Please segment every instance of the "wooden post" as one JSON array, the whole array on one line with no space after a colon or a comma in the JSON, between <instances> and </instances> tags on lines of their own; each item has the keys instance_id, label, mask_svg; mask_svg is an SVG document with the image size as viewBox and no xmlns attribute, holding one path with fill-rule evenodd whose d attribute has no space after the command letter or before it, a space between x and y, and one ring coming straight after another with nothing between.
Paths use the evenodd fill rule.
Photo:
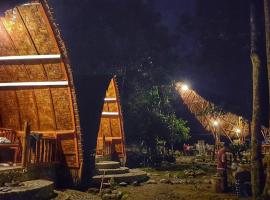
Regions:
<instances>
[{"instance_id":1,"label":"wooden post","mask_svg":"<svg viewBox=\"0 0 270 200\"><path fill-rule=\"evenodd\" d=\"M22 165L23 167L27 167L28 161L29 144L30 128L29 124L27 123L29 122L25 122L23 135L22 142Z\"/></svg>"}]
</instances>

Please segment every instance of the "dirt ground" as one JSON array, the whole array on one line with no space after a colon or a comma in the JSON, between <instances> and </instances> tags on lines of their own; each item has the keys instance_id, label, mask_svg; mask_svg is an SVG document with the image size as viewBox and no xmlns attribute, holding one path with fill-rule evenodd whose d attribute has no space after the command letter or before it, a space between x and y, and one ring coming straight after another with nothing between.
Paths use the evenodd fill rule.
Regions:
<instances>
[{"instance_id":1,"label":"dirt ground","mask_svg":"<svg viewBox=\"0 0 270 200\"><path fill-rule=\"evenodd\" d=\"M213 191L211 184L199 183L201 184L180 184L174 185L168 184L159 183L155 184L146 184L142 186L133 187L135 186L130 186L123 188L118 188L122 191L128 194L128 199L133 200L194 200L235 200L240 199L235 195L226 193L222 194L218 194ZM243 198L246 200L251 200L248 198ZM152 178L155 179L156 177Z\"/></svg>"},{"instance_id":2,"label":"dirt ground","mask_svg":"<svg viewBox=\"0 0 270 200\"><path fill-rule=\"evenodd\" d=\"M144 169L149 175L151 184L143 183L138 186L129 185L125 187L121 187L117 186L116 190L123 192L123 200L194 200L251 200L251 198L238 198L235 194L231 193L218 193L214 192L213 185L211 182L211 177L215 172L215 166L207 165L199 167L188 161L192 160L178 160L176 164L164 167L159 169L145 168ZM66 190L59 193L58 197L55 198L55 200L92 200L102 199L97 195L90 194L87 192L81 192L73 190ZM197 169L199 168L206 173L192 177L184 175L186 169ZM177 184L165 183L161 183L161 180L176 180L179 182Z\"/></svg>"}]
</instances>

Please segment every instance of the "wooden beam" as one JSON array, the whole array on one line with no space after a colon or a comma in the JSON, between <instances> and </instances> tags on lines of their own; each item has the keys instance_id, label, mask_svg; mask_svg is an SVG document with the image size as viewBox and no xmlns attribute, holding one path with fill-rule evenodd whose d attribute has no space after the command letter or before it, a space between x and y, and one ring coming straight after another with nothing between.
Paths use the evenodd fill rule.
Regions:
<instances>
[{"instance_id":1,"label":"wooden beam","mask_svg":"<svg viewBox=\"0 0 270 200\"><path fill-rule=\"evenodd\" d=\"M112 102L116 102L118 100L115 98L104 98L104 101L107 103Z\"/></svg>"},{"instance_id":2,"label":"wooden beam","mask_svg":"<svg viewBox=\"0 0 270 200\"><path fill-rule=\"evenodd\" d=\"M118 117L119 116L119 112L102 112L102 117Z\"/></svg>"},{"instance_id":3,"label":"wooden beam","mask_svg":"<svg viewBox=\"0 0 270 200\"><path fill-rule=\"evenodd\" d=\"M68 86L68 81L45 81L41 82L10 82L0 83L0 87L31 87L38 86L36 87L45 86Z\"/></svg>"},{"instance_id":4,"label":"wooden beam","mask_svg":"<svg viewBox=\"0 0 270 200\"><path fill-rule=\"evenodd\" d=\"M0 56L0 64L4 65L19 64L33 64L50 63L57 63L60 61L61 57L61 55L59 54L53 54L49 55L29 55L11 56Z\"/></svg>"}]
</instances>

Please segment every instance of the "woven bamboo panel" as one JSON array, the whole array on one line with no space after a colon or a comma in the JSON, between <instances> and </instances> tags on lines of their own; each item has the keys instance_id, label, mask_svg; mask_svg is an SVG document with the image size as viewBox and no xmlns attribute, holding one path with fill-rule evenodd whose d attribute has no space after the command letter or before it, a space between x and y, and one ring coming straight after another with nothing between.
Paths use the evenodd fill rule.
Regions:
<instances>
[{"instance_id":1,"label":"woven bamboo panel","mask_svg":"<svg viewBox=\"0 0 270 200\"><path fill-rule=\"evenodd\" d=\"M54 109L56 120L57 126L57 130L73 130L74 128L74 126L72 118L73 118L72 113L72 108L70 96L70 92L68 88L52 88L51 90L54 107Z\"/></svg>"},{"instance_id":2,"label":"woven bamboo panel","mask_svg":"<svg viewBox=\"0 0 270 200\"><path fill-rule=\"evenodd\" d=\"M122 154L123 152L123 144L121 141L120 143L116 143L115 145L115 149L117 153Z\"/></svg>"},{"instance_id":3,"label":"woven bamboo panel","mask_svg":"<svg viewBox=\"0 0 270 200\"><path fill-rule=\"evenodd\" d=\"M40 126L40 131L56 130L55 117L52 103L51 94L49 89L35 89L34 91L35 95L38 113Z\"/></svg>"},{"instance_id":4,"label":"woven bamboo panel","mask_svg":"<svg viewBox=\"0 0 270 200\"><path fill-rule=\"evenodd\" d=\"M0 65L0 81L2 82L13 81L24 81L28 80L28 77L26 72L23 66L18 66ZM17 55L16 51L13 46L13 44L8 34L6 29L1 20L0 21L0 56L15 55Z\"/></svg>"},{"instance_id":5,"label":"woven bamboo panel","mask_svg":"<svg viewBox=\"0 0 270 200\"><path fill-rule=\"evenodd\" d=\"M37 109L36 105L35 98L34 94L32 90L23 89L17 91L17 95L19 104L19 110L21 118L21 123L24 123L25 121L29 122L30 125L32 130L39 130L39 126ZM23 127L23 124L20 126Z\"/></svg>"},{"instance_id":6,"label":"woven bamboo panel","mask_svg":"<svg viewBox=\"0 0 270 200\"><path fill-rule=\"evenodd\" d=\"M75 168L79 166L78 159L77 149L76 146L77 142L76 135L74 134L60 134L56 136L58 137L57 138L60 155L61 163L67 165L67 166L72 168L75 167Z\"/></svg>"},{"instance_id":7,"label":"woven bamboo panel","mask_svg":"<svg viewBox=\"0 0 270 200\"><path fill-rule=\"evenodd\" d=\"M108 103L105 102L103 106L103 112L108 112L109 110L109 108Z\"/></svg>"},{"instance_id":8,"label":"woven bamboo panel","mask_svg":"<svg viewBox=\"0 0 270 200\"><path fill-rule=\"evenodd\" d=\"M109 98L116 98L116 90L113 79L112 79L106 92L106 97Z\"/></svg>"},{"instance_id":9,"label":"woven bamboo panel","mask_svg":"<svg viewBox=\"0 0 270 200\"><path fill-rule=\"evenodd\" d=\"M3 128L11 128L16 130L20 130L20 118L18 108L18 103L16 100L16 95L14 91L11 91L5 90L0 92L0 108L1 124Z\"/></svg>"},{"instance_id":10,"label":"woven bamboo panel","mask_svg":"<svg viewBox=\"0 0 270 200\"><path fill-rule=\"evenodd\" d=\"M120 120L121 119L118 118L114 119L110 119L112 129L111 131L111 135L114 137L121 137L121 133Z\"/></svg>"},{"instance_id":11,"label":"woven bamboo panel","mask_svg":"<svg viewBox=\"0 0 270 200\"><path fill-rule=\"evenodd\" d=\"M12 50L15 51L17 56L18 55L34 55L38 54L33 43L30 37L29 33L22 20L18 10L17 9L13 9L6 12L6 16L2 20L4 27L6 31L9 35L10 42L9 43L16 49ZM26 71L29 75L29 79L32 81L39 81L46 80L46 75L42 66L43 65L33 65L29 66L27 65L23 68L21 68L22 71ZM18 73L22 73L24 72L20 72Z\"/></svg>"},{"instance_id":12,"label":"woven bamboo panel","mask_svg":"<svg viewBox=\"0 0 270 200\"><path fill-rule=\"evenodd\" d=\"M57 45L53 36L51 33L52 33L51 26L50 28L49 23L42 15L43 10L41 6L41 5L36 4L38 5L30 6L22 6L18 8L19 11L23 21L29 32L30 36L33 40L34 45L38 54L60 54L59 50L56 45ZM56 63L58 64L44 64L44 68L46 72L47 76L49 80L62 80L66 79L65 73L64 70L64 66L60 63Z\"/></svg>"},{"instance_id":13,"label":"woven bamboo panel","mask_svg":"<svg viewBox=\"0 0 270 200\"><path fill-rule=\"evenodd\" d=\"M104 134L105 136L106 137L111 137L111 133L110 120L109 118L101 118L100 127L98 136L102 138L103 136Z\"/></svg>"},{"instance_id":14,"label":"woven bamboo panel","mask_svg":"<svg viewBox=\"0 0 270 200\"><path fill-rule=\"evenodd\" d=\"M118 112L119 111L118 104L117 102L109 102L108 104L107 102L108 111L113 112Z\"/></svg>"},{"instance_id":15,"label":"woven bamboo panel","mask_svg":"<svg viewBox=\"0 0 270 200\"><path fill-rule=\"evenodd\" d=\"M46 20L42 15L42 9L40 4L35 4L37 5L27 6L22 6L18 7L18 10L21 16L24 23L28 30L31 37L32 38L38 53L41 54L59 54L59 50L54 42L54 40L53 36L50 31L51 28L47 26L47 22L44 20Z\"/></svg>"}]
</instances>

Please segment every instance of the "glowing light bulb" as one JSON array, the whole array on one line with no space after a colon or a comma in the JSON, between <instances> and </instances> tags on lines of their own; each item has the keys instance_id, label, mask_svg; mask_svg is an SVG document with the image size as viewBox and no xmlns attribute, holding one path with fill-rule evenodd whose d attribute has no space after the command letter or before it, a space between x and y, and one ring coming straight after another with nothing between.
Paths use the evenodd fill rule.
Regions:
<instances>
[{"instance_id":1,"label":"glowing light bulb","mask_svg":"<svg viewBox=\"0 0 270 200\"><path fill-rule=\"evenodd\" d=\"M216 119L214 122L213 120L213 125L216 126L220 125L219 124L219 123Z\"/></svg>"},{"instance_id":2,"label":"glowing light bulb","mask_svg":"<svg viewBox=\"0 0 270 200\"><path fill-rule=\"evenodd\" d=\"M183 91L187 91L189 89L188 85L184 84L183 84L181 88Z\"/></svg>"}]
</instances>

